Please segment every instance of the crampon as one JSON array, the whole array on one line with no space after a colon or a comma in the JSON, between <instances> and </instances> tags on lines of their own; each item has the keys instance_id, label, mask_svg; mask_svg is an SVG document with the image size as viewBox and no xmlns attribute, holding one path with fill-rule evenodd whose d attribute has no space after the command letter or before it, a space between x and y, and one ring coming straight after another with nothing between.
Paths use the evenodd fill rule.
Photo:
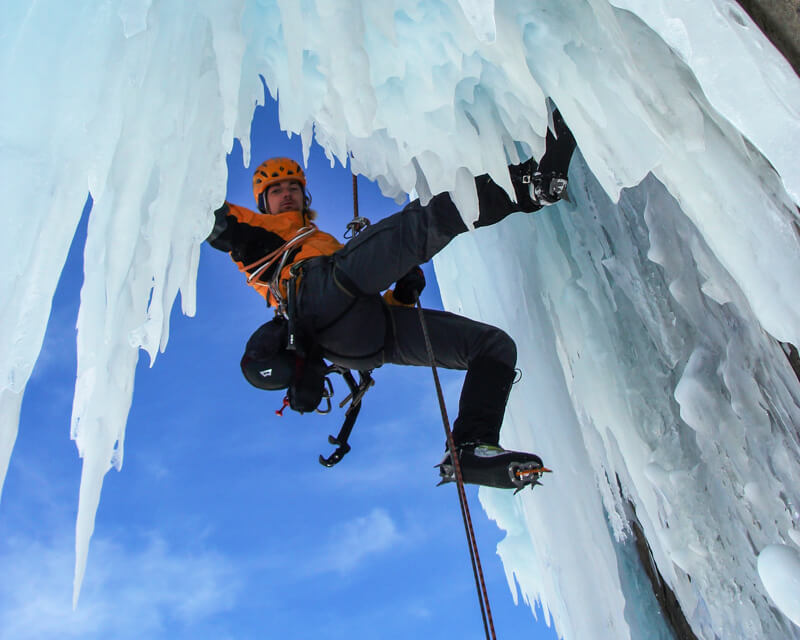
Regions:
<instances>
[{"instance_id":1,"label":"crampon","mask_svg":"<svg viewBox=\"0 0 800 640\"><path fill-rule=\"evenodd\" d=\"M522 454L515 452L503 452L504 455L491 458L461 454L461 470L463 479L466 484L474 484L505 489L515 489L515 494L527 486L532 487L541 484L540 480L544 473L552 472L543 465L541 459L533 454ZM439 485L455 481L455 471L448 453L439 465L440 479ZM509 460L512 456L522 458Z\"/></svg>"}]
</instances>

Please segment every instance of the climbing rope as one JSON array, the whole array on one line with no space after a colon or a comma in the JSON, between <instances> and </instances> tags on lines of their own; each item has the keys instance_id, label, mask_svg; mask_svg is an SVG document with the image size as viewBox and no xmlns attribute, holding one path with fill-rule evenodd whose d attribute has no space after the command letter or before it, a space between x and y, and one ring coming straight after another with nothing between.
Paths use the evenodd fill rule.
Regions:
<instances>
[{"instance_id":1,"label":"climbing rope","mask_svg":"<svg viewBox=\"0 0 800 640\"><path fill-rule=\"evenodd\" d=\"M425 342L430 366L432 371L448 447L453 463L462 518L464 524L485 634L486 640L496 640L496 636L484 577L469 509L460 465L449 421L436 365L435 358L423 310L417 295L416 305ZM345 238L353 238L370 224L369 219L359 216L357 178L353 172L353 192L354 214L352 221L348 223Z\"/></svg>"},{"instance_id":2,"label":"climbing rope","mask_svg":"<svg viewBox=\"0 0 800 640\"><path fill-rule=\"evenodd\" d=\"M346 226L346 230L344 234L344 239L350 239L355 237L368 226L370 225L370 221L366 218L359 215L357 177L355 173L353 173L352 178L353 199L354 207L354 213L353 218Z\"/></svg>"},{"instance_id":3,"label":"climbing rope","mask_svg":"<svg viewBox=\"0 0 800 640\"><path fill-rule=\"evenodd\" d=\"M417 296L416 305L425 342L430 366L432 371L448 447L451 459L453 463L462 517L464 524L483 622L486 639L496 640L489 600L481 564L475 535L468 506L460 464L451 429L436 365L434 354L423 310Z\"/></svg>"}]
</instances>

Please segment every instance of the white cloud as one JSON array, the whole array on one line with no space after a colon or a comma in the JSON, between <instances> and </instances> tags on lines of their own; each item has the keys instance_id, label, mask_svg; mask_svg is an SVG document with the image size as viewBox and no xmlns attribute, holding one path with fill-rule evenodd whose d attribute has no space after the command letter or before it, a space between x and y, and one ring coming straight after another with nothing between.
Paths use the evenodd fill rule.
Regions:
<instances>
[{"instance_id":1,"label":"white cloud","mask_svg":"<svg viewBox=\"0 0 800 640\"><path fill-rule=\"evenodd\" d=\"M17 538L7 541L0 553L0 637L18 640L33 640L59 638L157 638L169 625L185 628L198 625L233 607L242 583L236 569L222 556L212 551L189 552L171 549L160 538L152 538L139 550L124 549L109 540L97 539L91 544L90 567L77 610L71 609L72 575L74 552L68 535L62 535L55 544L48 545L29 539Z\"/></svg>"},{"instance_id":2,"label":"white cloud","mask_svg":"<svg viewBox=\"0 0 800 640\"><path fill-rule=\"evenodd\" d=\"M331 531L328 543L323 549L320 557L307 568L312 573L321 573L333 571L341 573L348 573L355 569L366 558L392 549L401 543L403 539L390 515L383 509L375 508L368 514L334 526Z\"/></svg>"}]
</instances>

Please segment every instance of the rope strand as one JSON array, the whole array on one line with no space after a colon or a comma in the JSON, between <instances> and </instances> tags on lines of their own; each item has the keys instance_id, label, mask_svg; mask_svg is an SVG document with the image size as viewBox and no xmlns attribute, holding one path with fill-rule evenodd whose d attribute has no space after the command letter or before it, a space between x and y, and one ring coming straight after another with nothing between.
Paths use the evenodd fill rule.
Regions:
<instances>
[{"instance_id":1,"label":"rope strand","mask_svg":"<svg viewBox=\"0 0 800 640\"><path fill-rule=\"evenodd\" d=\"M436 365L435 358L424 315L418 296L416 296L416 305L418 312L435 385L448 447L454 465L460 508L464 525L477 592L486 640L496 640L496 636L486 586L467 500L461 469L452 434ZM348 229L354 238L365 226L369 225L369 220L359 217L357 177L353 172L352 180L354 213L352 222L348 225Z\"/></svg>"},{"instance_id":2,"label":"rope strand","mask_svg":"<svg viewBox=\"0 0 800 640\"><path fill-rule=\"evenodd\" d=\"M496 640L489 600L470 514L465 491L461 469L447 413L432 346L421 304L417 296L416 304L436 389L450 456L453 463L460 505L465 528L481 611L486 639Z\"/></svg>"}]
</instances>

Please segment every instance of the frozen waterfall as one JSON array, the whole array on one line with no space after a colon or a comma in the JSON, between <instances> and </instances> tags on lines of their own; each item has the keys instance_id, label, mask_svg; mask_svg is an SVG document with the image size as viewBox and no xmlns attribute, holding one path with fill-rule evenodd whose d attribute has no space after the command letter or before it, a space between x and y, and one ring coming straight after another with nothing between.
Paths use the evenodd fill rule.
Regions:
<instances>
[{"instance_id":1,"label":"frozen waterfall","mask_svg":"<svg viewBox=\"0 0 800 640\"><path fill-rule=\"evenodd\" d=\"M249 125L264 85L278 99L282 128L301 135L306 153L312 140L378 184L387 196L451 192L467 222L477 215L471 176L487 172L510 188L506 164L542 151L549 97L556 101L581 149L569 173L571 202L461 237L434 261L446 308L505 327L518 341L524 377L514 390L503 434L506 444L537 450L556 470L545 491L517 496L481 491L485 511L509 534L499 549L513 590L515 578L526 601L540 600L562 637L639 637L649 621L634 611L621 553L634 513L658 569L698 638L798 637L797 586L785 572L799 562L800 386L778 342L800 344L800 237L797 204L800 200L800 79L733 0L686 3L669 0L398 0L384 1L200 0L191 4L144 0L67 3L13 1L0 7L0 75L7 90L0 102L0 165L5 222L0 319L0 489L14 444L23 394L40 350L55 287L88 194L94 199L86 242L72 430L83 464L76 544L75 601L80 590L104 475L122 464L125 429L139 348L154 358L167 346L169 312L179 292L184 313L193 314L199 248L211 225L211 212L225 197L225 155L238 137L248 158Z\"/></svg>"}]
</instances>

